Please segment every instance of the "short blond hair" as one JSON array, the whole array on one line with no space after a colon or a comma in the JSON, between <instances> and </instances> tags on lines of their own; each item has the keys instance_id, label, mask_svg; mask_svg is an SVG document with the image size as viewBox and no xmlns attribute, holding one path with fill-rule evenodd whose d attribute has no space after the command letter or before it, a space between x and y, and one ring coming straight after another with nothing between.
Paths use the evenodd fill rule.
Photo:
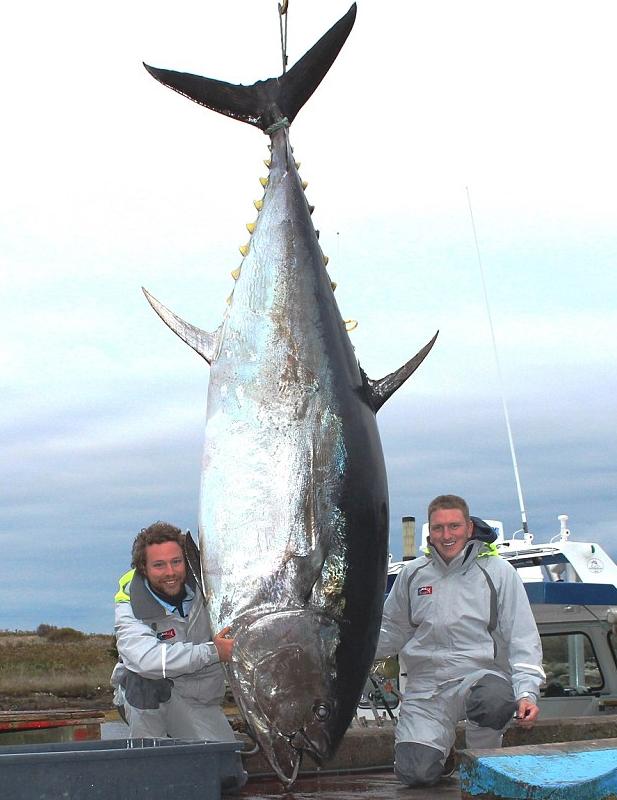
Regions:
<instances>
[{"instance_id":1,"label":"short blond hair","mask_svg":"<svg viewBox=\"0 0 617 800\"><path fill-rule=\"evenodd\" d=\"M468 504L462 497L451 494L436 496L428 505L428 521L430 525L431 514L435 511L441 509L459 509L463 514L466 522L470 522L470 514Z\"/></svg>"}]
</instances>

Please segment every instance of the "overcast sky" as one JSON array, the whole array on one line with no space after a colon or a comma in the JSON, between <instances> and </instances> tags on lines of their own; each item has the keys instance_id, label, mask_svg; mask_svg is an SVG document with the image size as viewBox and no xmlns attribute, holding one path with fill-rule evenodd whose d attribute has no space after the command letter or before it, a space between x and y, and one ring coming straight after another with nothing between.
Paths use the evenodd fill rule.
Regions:
<instances>
[{"instance_id":1,"label":"overcast sky","mask_svg":"<svg viewBox=\"0 0 617 800\"><path fill-rule=\"evenodd\" d=\"M439 341L424 365L378 414L391 488L391 552L399 557L402 514L423 520L428 500L445 491L466 495L475 514L503 521L508 534L520 528L520 516L466 192L471 198L530 525L540 541L558 532L557 514L568 513L574 537L599 542L617 558L615 488L617 475L616 374L617 158L615 7L613 2L360 1L355 28L328 76L294 122L291 136L333 278L342 315L360 322L351 337L365 371L375 379L399 367L439 329ZM4 561L0 608L0 628L31 628L43 622L105 632L113 629L113 594L137 530L159 518L195 530L208 367L157 319L139 290L142 285L183 318L209 331L218 327L254 211L268 140L259 130L212 113L157 84L140 62L245 83L281 74L277 0L82 2L21 0L0 12L1 124L0 140L0 440L0 540ZM290 0L288 46L291 65L348 9L347 0Z\"/></svg>"}]
</instances>

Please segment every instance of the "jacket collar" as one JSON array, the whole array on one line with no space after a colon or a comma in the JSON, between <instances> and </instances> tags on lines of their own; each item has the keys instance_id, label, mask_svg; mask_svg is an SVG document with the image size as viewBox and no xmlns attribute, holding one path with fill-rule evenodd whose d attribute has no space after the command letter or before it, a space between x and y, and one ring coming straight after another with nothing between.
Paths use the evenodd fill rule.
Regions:
<instances>
[{"instance_id":1,"label":"jacket collar","mask_svg":"<svg viewBox=\"0 0 617 800\"><path fill-rule=\"evenodd\" d=\"M130 585L130 600L133 613L137 619L153 619L161 616L161 612L168 613L166 608L156 598L148 588L143 577L136 570ZM186 583L194 593L195 590L195 582L190 572L187 572Z\"/></svg>"},{"instance_id":2,"label":"jacket collar","mask_svg":"<svg viewBox=\"0 0 617 800\"><path fill-rule=\"evenodd\" d=\"M486 543L485 541L472 537L465 545L462 551L455 556L449 563L446 563L433 545L429 544L427 548L429 557L445 571L450 571L463 568L468 568L480 554Z\"/></svg>"}]
</instances>

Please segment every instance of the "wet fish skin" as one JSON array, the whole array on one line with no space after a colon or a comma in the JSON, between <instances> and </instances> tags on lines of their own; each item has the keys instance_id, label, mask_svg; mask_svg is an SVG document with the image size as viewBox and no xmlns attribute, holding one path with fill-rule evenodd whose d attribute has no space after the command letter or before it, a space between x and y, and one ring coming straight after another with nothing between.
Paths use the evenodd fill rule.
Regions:
<instances>
[{"instance_id":1,"label":"wet fish skin","mask_svg":"<svg viewBox=\"0 0 617 800\"><path fill-rule=\"evenodd\" d=\"M422 361L434 339L412 360L382 381L371 381L360 368L339 311L289 141L287 106L294 117L301 103L289 89L308 97L336 56L353 23L354 6L291 71L274 85L260 82L252 100L257 107L244 118L234 106L233 86L213 91L214 81L200 84L197 76L148 68L160 81L208 106L263 128L280 123L270 134L272 158L263 204L222 326L212 335L183 322L147 293L148 299L165 322L211 364L200 502L200 544L202 573L214 630L230 625L235 641L228 677L238 704L252 732L282 782L293 781L304 751L320 763L333 755L354 714L375 651L385 587L388 543L388 498L385 468L375 417L376 410ZM250 105L248 87L238 87L243 114Z\"/></svg>"}]
</instances>

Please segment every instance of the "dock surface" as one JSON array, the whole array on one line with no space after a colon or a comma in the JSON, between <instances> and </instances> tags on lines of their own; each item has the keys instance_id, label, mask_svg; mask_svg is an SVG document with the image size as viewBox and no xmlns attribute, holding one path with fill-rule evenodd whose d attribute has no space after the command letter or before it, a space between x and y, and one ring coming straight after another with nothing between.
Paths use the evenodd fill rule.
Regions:
<instances>
[{"instance_id":1,"label":"dock surface","mask_svg":"<svg viewBox=\"0 0 617 800\"><path fill-rule=\"evenodd\" d=\"M385 770L329 774L301 775L289 789L284 788L281 783L271 778L258 778L250 775L249 781L239 794L233 796L243 800L459 800L461 796L459 781L457 777L446 778L434 787L412 789L401 784L396 778L391 767Z\"/></svg>"}]
</instances>

